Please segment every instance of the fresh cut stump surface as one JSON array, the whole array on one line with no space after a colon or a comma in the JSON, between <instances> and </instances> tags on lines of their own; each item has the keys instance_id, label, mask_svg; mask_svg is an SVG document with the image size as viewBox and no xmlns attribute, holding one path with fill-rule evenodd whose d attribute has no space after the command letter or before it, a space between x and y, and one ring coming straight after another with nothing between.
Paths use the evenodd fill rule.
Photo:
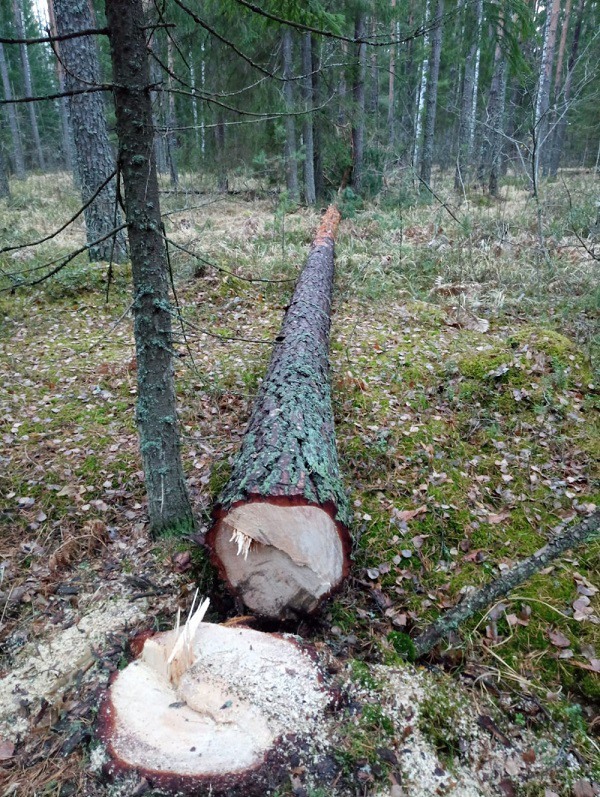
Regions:
<instances>
[{"instance_id":1,"label":"fresh cut stump surface","mask_svg":"<svg viewBox=\"0 0 600 797\"><path fill-rule=\"evenodd\" d=\"M281 619L316 610L320 602L336 588L347 575L349 562L349 506L339 473L329 379L329 335L334 266L334 236L341 216L335 207L330 207L322 220L286 315L265 377L256 400L242 446L234 462L233 471L215 509L215 522L206 539L221 575L251 610L261 615Z\"/></svg>"}]
</instances>

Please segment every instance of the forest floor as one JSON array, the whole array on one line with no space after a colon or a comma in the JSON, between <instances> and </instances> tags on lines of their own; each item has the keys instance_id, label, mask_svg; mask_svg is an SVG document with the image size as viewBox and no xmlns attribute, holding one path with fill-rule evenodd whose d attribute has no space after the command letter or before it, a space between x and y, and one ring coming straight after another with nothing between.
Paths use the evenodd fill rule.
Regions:
<instances>
[{"instance_id":1,"label":"forest floor","mask_svg":"<svg viewBox=\"0 0 600 797\"><path fill-rule=\"evenodd\" d=\"M445 202L417 203L390 182L386 195L365 205L346 191L338 240L331 359L339 457L355 511L353 569L350 580L317 620L289 626L336 660L352 699L338 725L329 763L319 775L297 771L279 795L494 795L584 797L600 793L600 543L572 552L470 623L419 668L408 663L408 639L467 593L541 547L552 533L590 514L600 503L600 299L594 177L567 173L545 188L539 208L516 179L497 202L474 192L458 204L440 178L437 192ZM109 287L106 264L89 265L82 257L39 287L0 293L0 674L0 795L106 795L117 793L94 772L94 723L100 695L111 673L128 661L128 641L142 629L171 627L178 607L187 608L197 585L212 596L211 620L222 620L236 612L195 540L150 541L146 532L143 483L134 424L136 382L128 266L116 266ZM318 222L317 211L287 208L280 196L244 191L228 196L183 191L164 195L167 235L200 258L170 247L182 322L177 319L178 382L184 461L202 532L206 531L212 502L228 472L291 291ZM78 208L70 181L55 175L12 184L13 198L0 204L0 237L4 243L22 243L48 234ZM40 247L0 255L1 272L36 277L38 267L83 243L82 225L76 225ZM242 278L292 281L250 283Z\"/></svg>"}]
</instances>

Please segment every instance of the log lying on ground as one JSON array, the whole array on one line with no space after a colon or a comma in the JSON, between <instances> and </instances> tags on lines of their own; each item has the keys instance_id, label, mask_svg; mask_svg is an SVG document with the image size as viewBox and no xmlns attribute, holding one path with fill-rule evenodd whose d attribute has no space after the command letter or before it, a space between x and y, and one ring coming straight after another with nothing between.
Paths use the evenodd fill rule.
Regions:
<instances>
[{"instance_id":1,"label":"log lying on ground","mask_svg":"<svg viewBox=\"0 0 600 797\"><path fill-rule=\"evenodd\" d=\"M331 301L334 266L334 235L341 216L333 206L325 214L285 316L269 367L254 406L241 449L235 460L231 477L219 498L207 543L223 578L252 611L265 616L282 619L313 611L346 578L349 564L349 506L339 473L330 390L328 357Z\"/></svg>"},{"instance_id":2,"label":"log lying on ground","mask_svg":"<svg viewBox=\"0 0 600 797\"><path fill-rule=\"evenodd\" d=\"M229 627L202 622L207 601L183 628L156 634L142 641L141 655L115 676L100 709L99 730L110 759L104 772L112 778L131 774L145 779L150 787L171 793L191 795L261 795L276 787L284 777L289 778L290 756L309 746L309 740L315 737L334 696L322 685L322 674L309 651L296 640L240 627Z\"/></svg>"},{"instance_id":3,"label":"log lying on ground","mask_svg":"<svg viewBox=\"0 0 600 797\"><path fill-rule=\"evenodd\" d=\"M414 639L415 655L419 657L426 655L442 640L472 616L486 608L538 572L563 553L591 540L599 535L600 523L600 511L596 511L581 523L567 528L557 535L546 545L531 556L511 568L496 580L472 593L457 606L441 616L422 633Z\"/></svg>"}]
</instances>

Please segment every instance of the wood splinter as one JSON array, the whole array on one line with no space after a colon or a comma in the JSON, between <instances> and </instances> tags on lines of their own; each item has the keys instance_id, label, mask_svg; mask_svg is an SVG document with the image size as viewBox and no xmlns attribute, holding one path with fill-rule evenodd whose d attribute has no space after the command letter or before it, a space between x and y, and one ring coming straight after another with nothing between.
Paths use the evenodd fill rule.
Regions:
<instances>
[{"instance_id":1,"label":"wood splinter","mask_svg":"<svg viewBox=\"0 0 600 797\"><path fill-rule=\"evenodd\" d=\"M334 238L340 218L339 211L332 205L324 215L284 319L276 347L256 401L241 448L235 460L232 475L217 503L214 522L206 541L223 578L251 610L264 616L282 619L316 610L320 602L342 583L348 572L350 542L348 530L349 506L339 473L332 411L328 355L334 263Z\"/></svg>"}]
</instances>

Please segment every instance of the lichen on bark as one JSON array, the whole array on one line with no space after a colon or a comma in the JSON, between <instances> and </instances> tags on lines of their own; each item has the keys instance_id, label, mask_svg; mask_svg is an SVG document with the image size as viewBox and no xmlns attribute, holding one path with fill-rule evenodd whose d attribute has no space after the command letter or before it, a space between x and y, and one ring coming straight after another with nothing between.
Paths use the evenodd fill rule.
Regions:
<instances>
[{"instance_id":1,"label":"lichen on bark","mask_svg":"<svg viewBox=\"0 0 600 797\"><path fill-rule=\"evenodd\" d=\"M238 502L257 497L298 499L302 502L328 507L338 521L346 527L350 521L349 503L340 475L336 446L329 371L329 334L334 265L333 235L319 235L314 242L284 319L267 372L256 400L241 448L235 460L231 477L218 499L218 508L225 511Z\"/></svg>"}]
</instances>

